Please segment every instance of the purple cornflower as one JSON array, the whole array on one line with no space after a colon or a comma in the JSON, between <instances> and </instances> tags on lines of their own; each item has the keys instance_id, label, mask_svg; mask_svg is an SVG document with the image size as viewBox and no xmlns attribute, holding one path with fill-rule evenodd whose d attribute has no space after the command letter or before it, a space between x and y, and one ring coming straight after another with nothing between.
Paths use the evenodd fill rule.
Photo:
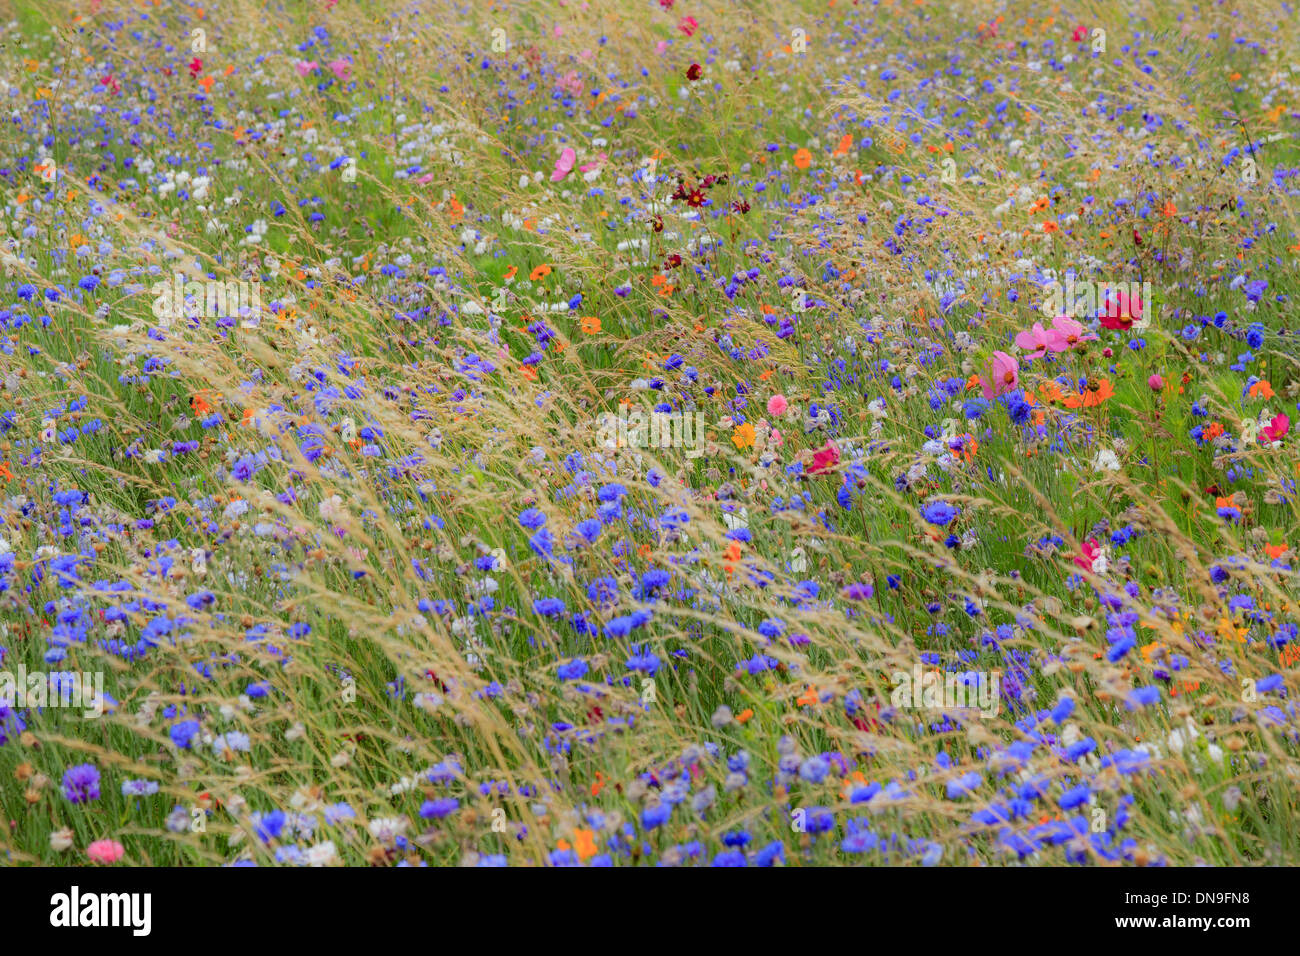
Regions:
<instances>
[{"instance_id":1,"label":"purple cornflower","mask_svg":"<svg viewBox=\"0 0 1300 956\"><path fill-rule=\"evenodd\" d=\"M69 768L65 773L63 779L64 796L73 804L87 803L100 798L101 794L99 788L100 774L97 768L92 764L84 764Z\"/></svg>"}]
</instances>

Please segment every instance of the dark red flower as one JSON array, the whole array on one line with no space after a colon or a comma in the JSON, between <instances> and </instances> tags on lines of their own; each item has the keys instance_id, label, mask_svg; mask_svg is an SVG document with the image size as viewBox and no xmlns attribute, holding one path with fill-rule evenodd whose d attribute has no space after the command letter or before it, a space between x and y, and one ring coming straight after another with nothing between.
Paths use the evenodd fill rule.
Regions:
<instances>
[{"instance_id":1,"label":"dark red flower","mask_svg":"<svg viewBox=\"0 0 1300 956\"><path fill-rule=\"evenodd\" d=\"M702 76L702 67L697 63L693 63L688 68L686 72L687 79L693 82L699 80Z\"/></svg>"}]
</instances>

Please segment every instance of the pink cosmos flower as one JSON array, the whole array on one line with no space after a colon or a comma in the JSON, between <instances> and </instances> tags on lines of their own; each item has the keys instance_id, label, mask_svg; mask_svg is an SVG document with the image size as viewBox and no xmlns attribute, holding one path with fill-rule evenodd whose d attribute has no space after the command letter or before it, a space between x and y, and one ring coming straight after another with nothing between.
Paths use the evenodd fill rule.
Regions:
<instances>
[{"instance_id":1,"label":"pink cosmos flower","mask_svg":"<svg viewBox=\"0 0 1300 956\"><path fill-rule=\"evenodd\" d=\"M838 448L833 442L827 441L823 447L814 453L813 460L808 470L809 474L818 474L828 471L839 463L840 457L840 452Z\"/></svg>"},{"instance_id":2,"label":"pink cosmos flower","mask_svg":"<svg viewBox=\"0 0 1300 956\"><path fill-rule=\"evenodd\" d=\"M337 59L329 62L328 67L341 82L350 79L352 66L348 61L341 59Z\"/></svg>"},{"instance_id":3,"label":"pink cosmos flower","mask_svg":"<svg viewBox=\"0 0 1300 956\"><path fill-rule=\"evenodd\" d=\"M103 839L90 844L87 848L87 854L92 862L106 864L113 864L124 856L124 848L122 844L110 839Z\"/></svg>"},{"instance_id":4,"label":"pink cosmos flower","mask_svg":"<svg viewBox=\"0 0 1300 956\"><path fill-rule=\"evenodd\" d=\"M1039 358L1046 354L1049 348L1049 335L1044 329L1041 323L1034 322L1031 330L1018 333L1015 337L1015 345L1027 353L1027 357L1034 358Z\"/></svg>"},{"instance_id":5,"label":"pink cosmos flower","mask_svg":"<svg viewBox=\"0 0 1300 956\"><path fill-rule=\"evenodd\" d=\"M788 408L788 400L781 394L776 394L771 397L766 406L767 413L775 417L778 417L784 414Z\"/></svg>"},{"instance_id":6,"label":"pink cosmos flower","mask_svg":"<svg viewBox=\"0 0 1300 956\"><path fill-rule=\"evenodd\" d=\"M1084 25L1080 24L1075 27L1072 33L1071 38L1073 42L1079 42L1086 38L1088 34L1088 30Z\"/></svg>"},{"instance_id":7,"label":"pink cosmos flower","mask_svg":"<svg viewBox=\"0 0 1300 956\"><path fill-rule=\"evenodd\" d=\"M1063 315L1053 318L1053 327L1045 333L1048 340L1047 347L1054 352L1062 352L1073 348L1087 341L1096 341L1098 337L1088 332L1082 324L1068 316Z\"/></svg>"},{"instance_id":8,"label":"pink cosmos flower","mask_svg":"<svg viewBox=\"0 0 1300 956\"><path fill-rule=\"evenodd\" d=\"M979 382L985 399L992 399L1015 389L1019 383L1018 372L1018 362L1014 357L1002 351L994 351L992 360L989 378L980 377Z\"/></svg>"},{"instance_id":9,"label":"pink cosmos flower","mask_svg":"<svg viewBox=\"0 0 1300 956\"><path fill-rule=\"evenodd\" d=\"M1269 424L1262 427L1260 431L1261 437L1270 442L1280 441L1289 431L1290 425L1289 416L1284 413L1280 413L1271 420Z\"/></svg>"},{"instance_id":10,"label":"pink cosmos flower","mask_svg":"<svg viewBox=\"0 0 1300 956\"><path fill-rule=\"evenodd\" d=\"M580 95L583 91L583 83L577 72L570 70L556 82L558 87L574 96Z\"/></svg>"},{"instance_id":11,"label":"pink cosmos flower","mask_svg":"<svg viewBox=\"0 0 1300 956\"><path fill-rule=\"evenodd\" d=\"M576 151L571 148L567 147L562 151L561 157L556 161L554 169L550 178L552 182L558 182L563 180L572 172L576 159Z\"/></svg>"},{"instance_id":12,"label":"pink cosmos flower","mask_svg":"<svg viewBox=\"0 0 1300 956\"><path fill-rule=\"evenodd\" d=\"M664 40L659 40L655 46L656 53L661 55L668 49L669 45L668 41Z\"/></svg>"},{"instance_id":13,"label":"pink cosmos flower","mask_svg":"<svg viewBox=\"0 0 1300 956\"><path fill-rule=\"evenodd\" d=\"M678 29L688 37L692 36L698 27L698 22L693 16L684 16L678 24Z\"/></svg>"},{"instance_id":14,"label":"pink cosmos flower","mask_svg":"<svg viewBox=\"0 0 1300 956\"><path fill-rule=\"evenodd\" d=\"M604 165L608 158L606 152L600 152L597 156L596 160L579 166L579 170L585 173L599 168Z\"/></svg>"},{"instance_id":15,"label":"pink cosmos flower","mask_svg":"<svg viewBox=\"0 0 1300 956\"><path fill-rule=\"evenodd\" d=\"M301 77L305 77L310 73L319 69L319 65L317 61L298 61L295 65L295 69Z\"/></svg>"}]
</instances>

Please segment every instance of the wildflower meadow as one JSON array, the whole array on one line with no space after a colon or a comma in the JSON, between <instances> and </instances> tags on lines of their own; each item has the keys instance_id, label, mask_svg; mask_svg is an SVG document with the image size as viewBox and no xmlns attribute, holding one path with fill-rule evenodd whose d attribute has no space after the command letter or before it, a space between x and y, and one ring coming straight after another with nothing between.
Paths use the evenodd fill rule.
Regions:
<instances>
[{"instance_id":1,"label":"wildflower meadow","mask_svg":"<svg viewBox=\"0 0 1300 956\"><path fill-rule=\"evenodd\" d=\"M0 859L6 867L545 866L1248 867L1300 864L1300 503L1300 322L1300 15L1293 2L962 2L947 0L0 0Z\"/></svg>"}]
</instances>

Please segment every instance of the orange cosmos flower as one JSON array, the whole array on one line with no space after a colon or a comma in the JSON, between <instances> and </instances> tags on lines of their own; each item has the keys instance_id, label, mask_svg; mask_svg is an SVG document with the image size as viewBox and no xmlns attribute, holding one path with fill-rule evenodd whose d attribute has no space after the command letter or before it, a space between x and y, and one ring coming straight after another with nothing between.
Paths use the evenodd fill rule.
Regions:
<instances>
[{"instance_id":1,"label":"orange cosmos flower","mask_svg":"<svg viewBox=\"0 0 1300 956\"><path fill-rule=\"evenodd\" d=\"M812 159L812 154L807 148L800 148L794 155L794 163L797 168L802 169L806 169L811 165Z\"/></svg>"},{"instance_id":2,"label":"orange cosmos flower","mask_svg":"<svg viewBox=\"0 0 1300 956\"><path fill-rule=\"evenodd\" d=\"M595 316L585 316L580 319L580 325L583 332L590 334L595 334L601 332L602 328L602 324L600 318Z\"/></svg>"}]
</instances>

